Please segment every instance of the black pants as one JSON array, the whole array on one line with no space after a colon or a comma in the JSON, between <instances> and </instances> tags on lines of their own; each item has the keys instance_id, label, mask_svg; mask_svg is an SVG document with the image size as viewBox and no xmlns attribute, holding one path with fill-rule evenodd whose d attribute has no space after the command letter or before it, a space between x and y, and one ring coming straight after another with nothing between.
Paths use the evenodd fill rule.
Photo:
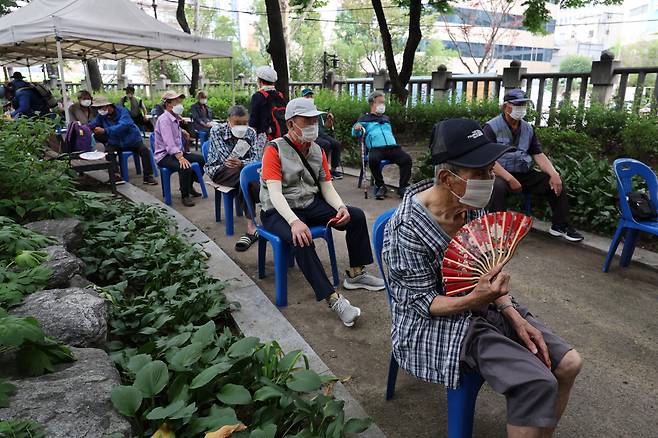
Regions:
<instances>
[{"instance_id":1,"label":"black pants","mask_svg":"<svg viewBox=\"0 0 658 438\"><path fill-rule=\"evenodd\" d=\"M265 229L275 234L294 248L293 252L298 265L307 280L311 285L315 293L317 301L325 299L334 292L334 286L327 276L322 263L317 255L314 243L306 247L293 246L292 240L291 227L275 209L261 212L261 220ZM373 260L366 218L362 210L354 207L347 207L351 218L346 227L346 240L350 263L350 267L357 267L371 264ZM329 220L335 216L337 212L322 199L316 198L306 209L292 209L298 218L309 227L321 225L325 226Z\"/></svg>"},{"instance_id":2,"label":"black pants","mask_svg":"<svg viewBox=\"0 0 658 438\"><path fill-rule=\"evenodd\" d=\"M137 153L141 157L142 169L144 178L151 176L153 176L153 165L151 161L151 151L141 142L129 147L119 147L114 145L108 144L105 145L105 149L108 154L108 159L113 161L117 169L121 168L117 165L117 154L123 151L129 151ZM129 169L125 169L126 173Z\"/></svg>"},{"instance_id":3,"label":"black pants","mask_svg":"<svg viewBox=\"0 0 658 438\"><path fill-rule=\"evenodd\" d=\"M167 155L158 162L159 165L179 174L180 190L182 197L189 197L192 185L196 178L192 168L182 169L176 157L172 155ZM198 154L185 152L184 154L184 158L191 163L198 163L203 174L203 169L205 162L202 156Z\"/></svg>"},{"instance_id":4,"label":"black pants","mask_svg":"<svg viewBox=\"0 0 658 438\"><path fill-rule=\"evenodd\" d=\"M556 196L549 183L550 179L549 175L543 172L531 169L528 173L512 173L522 186L522 193L527 194L543 196L547 198L552 211L552 223L555 225L564 225L569 223L569 205L566 190L564 186L559 196ZM509 195L513 193L506 181L497 176L488 210L493 211L507 211L507 199Z\"/></svg>"},{"instance_id":5,"label":"black pants","mask_svg":"<svg viewBox=\"0 0 658 438\"><path fill-rule=\"evenodd\" d=\"M244 197L240 185L240 178L241 168L232 168L221 166L215 173L211 180L216 183L228 187L232 187L238 190L238 199L239 207L244 213L247 218L252 219L247 207L245 198ZM259 199L260 186L258 182L253 182L248 185L249 194L252 204L252 211L255 211L255 200Z\"/></svg>"},{"instance_id":6,"label":"black pants","mask_svg":"<svg viewBox=\"0 0 658 438\"><path fill-rule=\"evenodd\" d=\"M400 189L405 188L408 186L412 170L412 160L409 154L404 151L400 146L394 146L390 147L371 148L369 151L369 165L376 187L380 187L384 186L384 181L380 165L381 160L388 160L399 166L400 175L399 186Z\"/></svg>"},{"instance_id":7,"label":"black pants","mask_svg":"<svg viewBox=\"0 0 658 438\"><path fill-rule=\"evenodd\" d=\"M326 134L321 134L315 141L324 151L327 157L330 161L330 165L332 170L336 169L341 166L341 143L336 139Z\"/></svg>"}]
</instances>

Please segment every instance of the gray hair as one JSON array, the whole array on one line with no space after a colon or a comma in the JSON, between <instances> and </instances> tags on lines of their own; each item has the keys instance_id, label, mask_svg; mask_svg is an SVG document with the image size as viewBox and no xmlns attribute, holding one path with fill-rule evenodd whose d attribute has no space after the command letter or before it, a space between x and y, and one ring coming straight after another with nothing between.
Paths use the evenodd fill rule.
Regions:
<instances>
[{"instance_id":1,"label":"gray hair","mask_svg":"<svg viewBox=\"0 0 658 438\"><path fill-rule=\"evenodd\" d=\"M367 102L370 104L372 104L377 97L383 97L385 96L383 92L379 91L374 91L370 93L367 98Z\"/></svg>"},{"instance_id":2,"label":"gray hair","mask_svg":"<svg viewBox=\"0 0 658 438\"><path fill-rule=\"evenodd\" d=\"M228 118L233 117L244 117L248 115L248 112L246 108L242 105L232 105L228 110Z\"/></svg>"},{"instance_id":3,"label":"gray hair","mask_svg":"<svg viewBox=\"0 0 658 438\"><path fill-rule=\"evenodd\" d=\"M435 185L439 185L439 182L438 175L441 170L446 170L454 174L457 174L461 169L460 167L450 163L444 162L446 163L441 163L434 166L434 179Z\"/></svg>"}]
</instances>

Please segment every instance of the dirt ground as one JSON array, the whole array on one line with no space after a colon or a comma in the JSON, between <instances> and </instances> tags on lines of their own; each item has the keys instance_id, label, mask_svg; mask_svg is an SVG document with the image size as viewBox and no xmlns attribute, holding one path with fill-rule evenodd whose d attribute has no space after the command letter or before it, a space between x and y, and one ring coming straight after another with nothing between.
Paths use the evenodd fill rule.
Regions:
<instances>
[{"instance_id":1,"label":"dirt ground","mask_svg":"<svg viewBox=\"0 0 658 438\"><path fill-rule=\"evenodd\" d=\"M574 346L585 359L585 367L576 384L570 404L555 435L562 437L657 437L658 431L658 273L634 264L627 268L619 268L617 260L607 275L601 272L604 254L533 231L521 245L508 270L512 275L513 294L541 320ZM324 304L315 302L313 292L297 268L289 270L288 307L280 310L336 374L346 380L347 388L389 437L446 437L446 395L442 386L422 382L400 371L395 396L390 402L383 399L390 351L390 318L385 292L348 291L344 294L364 312L355 328L345 328ZM245 253L234 251L234 242L245 230L243 218L236 218L236 236L225 237L224 223L214 223L213 193L192 208L182 207L178 193L174 190L174 207L206 233L254 279L273 302L274 284L271 249L267 258L267 278L257 279L257 252L255 246ZM485 384L478 398L475 417L474 437L505 437L505 400ZM399 204L399 199L393 194L384 201L364 200L362 192L356 190L356 178L347 177L335 185L347 203L364 209L370 227L380 212ZM348 265L343 233L336 232L334 237L341 274ZM139 177L132 175L132 182L161 199L160 187L143 186ZM317 241L319 256L329 263L324 243ZM172 187L177 188L177 177L173 176Z\"/></svg>"}]
</instances>

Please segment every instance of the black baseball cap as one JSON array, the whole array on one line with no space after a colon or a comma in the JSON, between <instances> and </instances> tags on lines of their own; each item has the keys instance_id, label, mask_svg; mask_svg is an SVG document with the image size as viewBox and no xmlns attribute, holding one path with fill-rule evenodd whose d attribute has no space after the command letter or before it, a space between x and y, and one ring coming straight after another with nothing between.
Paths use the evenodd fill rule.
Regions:
<instances>
[{"instance_id":1,"label":"black baseball cap","mask_svg":"<svg viewBox=\"0 0 658 438\"><path fill-rule=\"evenodd\" d=\"M17 71L12 74L12 78L16 80L21 80L23 79L23 75L21 73Z\"/></svg>"},{"instance_id":2,"label":"black baseball cap","mask_svg":"<svg viewBox=\"0 0 658 438\"><path fill-rule=\"evenodd\" d=\"M495 161L503 154L513 149L508 146L490 141L486 136L476 121L460 118L462 119L450 119L440 122L434 126L430 148L432 165L447 163L466 168L481 168L489 165Z\"/></svg>"},{"instance_id":3,"label":"black baseball cap","mask_svg":"<svg viewBox=\"0 0 658 438\"><path fill-rule=\"evenodd\" d=\"M503 100L506 103L510 103L516 105L523 104L531 100L527 96L523 90L519 89L513 89L505 93Z\"/></svg>"},{"instance_id":4,"label":"black baseball cap","mask_svg":"<svg viewBox=\"0 0 658 438\"><path fill-rule=\"evenodd\" d=\"M135 91L135 87L131 85L129 85L124 88L124 91L128 92L132 91L133 92Z\"/></svg>"}]
</instances>

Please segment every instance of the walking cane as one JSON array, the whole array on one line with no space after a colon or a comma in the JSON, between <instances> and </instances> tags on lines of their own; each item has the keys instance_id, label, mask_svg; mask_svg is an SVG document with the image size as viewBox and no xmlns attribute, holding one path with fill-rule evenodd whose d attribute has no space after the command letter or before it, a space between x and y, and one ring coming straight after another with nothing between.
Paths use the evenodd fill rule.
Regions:
<instances>
[{"instance_id":1,"label":"walking cane","mask_svg":"<svg viewBox=\"0 0 658 438\"><path fill-rule=\"evenodd\" d=\"M369 179L367 173L368 167L365 160L366 156L365 137L365 131L360 138L359 136L359 141L361 149L361 156L362 174L363 176L362 183L364 190L364 198L368 200L368 187Z\"/></svg>"}]
</instances>

